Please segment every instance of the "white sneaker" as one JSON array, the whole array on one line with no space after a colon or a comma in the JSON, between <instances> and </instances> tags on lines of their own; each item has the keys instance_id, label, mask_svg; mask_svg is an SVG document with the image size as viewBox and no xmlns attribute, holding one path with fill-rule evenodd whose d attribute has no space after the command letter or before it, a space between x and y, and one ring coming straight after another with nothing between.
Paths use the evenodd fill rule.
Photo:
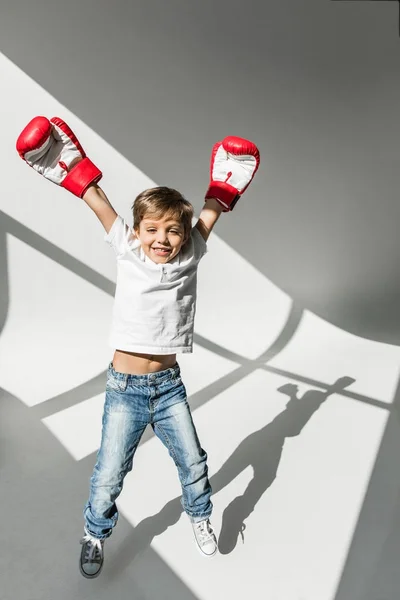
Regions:
<instances>
[{"instance_id":1,"label":"white sneaker","mask_svg":"<svg viewBox=\"0 0 400 600\"><path fill-rule=\"evenodd\" d=\"M207 557L211 557L215 555L218 549L216 537L214 533L213 529L210 523L209 519L206 519L196 523L192 523L193 530L198 547L202 554Z\"/></svg>"}]
</instances>

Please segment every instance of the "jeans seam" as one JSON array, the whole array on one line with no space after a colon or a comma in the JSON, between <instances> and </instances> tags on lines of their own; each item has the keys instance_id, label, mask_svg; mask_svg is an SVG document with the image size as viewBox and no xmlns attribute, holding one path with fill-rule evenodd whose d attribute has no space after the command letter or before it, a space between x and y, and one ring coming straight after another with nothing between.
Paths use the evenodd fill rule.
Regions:
<instances>
[{"instance_id":1,"label":"jeans seam","mask_svg":"<svg viewBox=\"0 0 400 600\"><path fill-rule=\"evenodd\" d=\"M156 424L163 436L165 440L169 450L173 458L175 463L180 470L180 467L174 450L173 445L172 445L168 436L161 425L160 424Z\"/></svg>"}]
</instances>

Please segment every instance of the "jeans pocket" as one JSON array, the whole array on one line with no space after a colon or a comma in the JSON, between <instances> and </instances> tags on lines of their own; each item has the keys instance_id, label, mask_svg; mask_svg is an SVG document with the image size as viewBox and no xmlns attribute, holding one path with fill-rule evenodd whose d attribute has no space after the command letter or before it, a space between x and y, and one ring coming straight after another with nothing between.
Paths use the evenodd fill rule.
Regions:
<instances>
[{"instance_id":1,"label":"jeans pocket","mask_svg":"<svg viewBox=\"0 0 400 600\"><path fill-rule=\"evenodd\" d=\"M126 386L124 380L122 380L115 378L110 374L107 377L106 386L106 390L112 391L116 391L121 392L125 391Z\"/></svg>"},{"instance_id":2,"label":"jeans pocket","mask_svg":"<svg viewBox=\"0 0 400 600\"><path fill-rule=\"evenodd\" d=\"M186 393L186 389L180 375L174 378L174 379L170 384L169 388L175 392L180 388L182 388L182 391Z\"/></svg>"}]
</instances>

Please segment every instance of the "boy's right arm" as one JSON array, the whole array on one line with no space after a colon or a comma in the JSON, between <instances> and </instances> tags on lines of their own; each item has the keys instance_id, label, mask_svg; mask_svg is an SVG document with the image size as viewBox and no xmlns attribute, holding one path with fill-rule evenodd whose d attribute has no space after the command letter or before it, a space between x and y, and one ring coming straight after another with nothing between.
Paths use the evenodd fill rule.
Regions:
<instances>
[{"instance_id":1,"label":"boy's right arm","mask_svg":"<svg viewBox=\"0 0 400 600\"><path fill-rule=\"evenodd\" d=\"M103 190L96 184L89 186L82 197L85 202L94 212L102 224L107 234L109 232L114 222L118 215L112 206Z\"/></svg>"}]
</instances>

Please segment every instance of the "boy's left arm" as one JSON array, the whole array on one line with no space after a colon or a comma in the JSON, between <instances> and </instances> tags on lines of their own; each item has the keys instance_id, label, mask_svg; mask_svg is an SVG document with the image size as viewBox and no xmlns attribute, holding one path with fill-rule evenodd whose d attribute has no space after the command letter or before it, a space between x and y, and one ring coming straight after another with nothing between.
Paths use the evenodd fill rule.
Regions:
<instances>
[{"instance_id":1,"label":"boy's left arm","mask_svg":"<svg viewBox=\"0 0 400 600\"><path fill-rule=\"evenodd\" d=\"M216 199L212 198L206 199L198 220L195 226L199 231L206 242L212 230L220 215L223 211L223 207L221 205Z\"/></svg>"}]
</instances>

